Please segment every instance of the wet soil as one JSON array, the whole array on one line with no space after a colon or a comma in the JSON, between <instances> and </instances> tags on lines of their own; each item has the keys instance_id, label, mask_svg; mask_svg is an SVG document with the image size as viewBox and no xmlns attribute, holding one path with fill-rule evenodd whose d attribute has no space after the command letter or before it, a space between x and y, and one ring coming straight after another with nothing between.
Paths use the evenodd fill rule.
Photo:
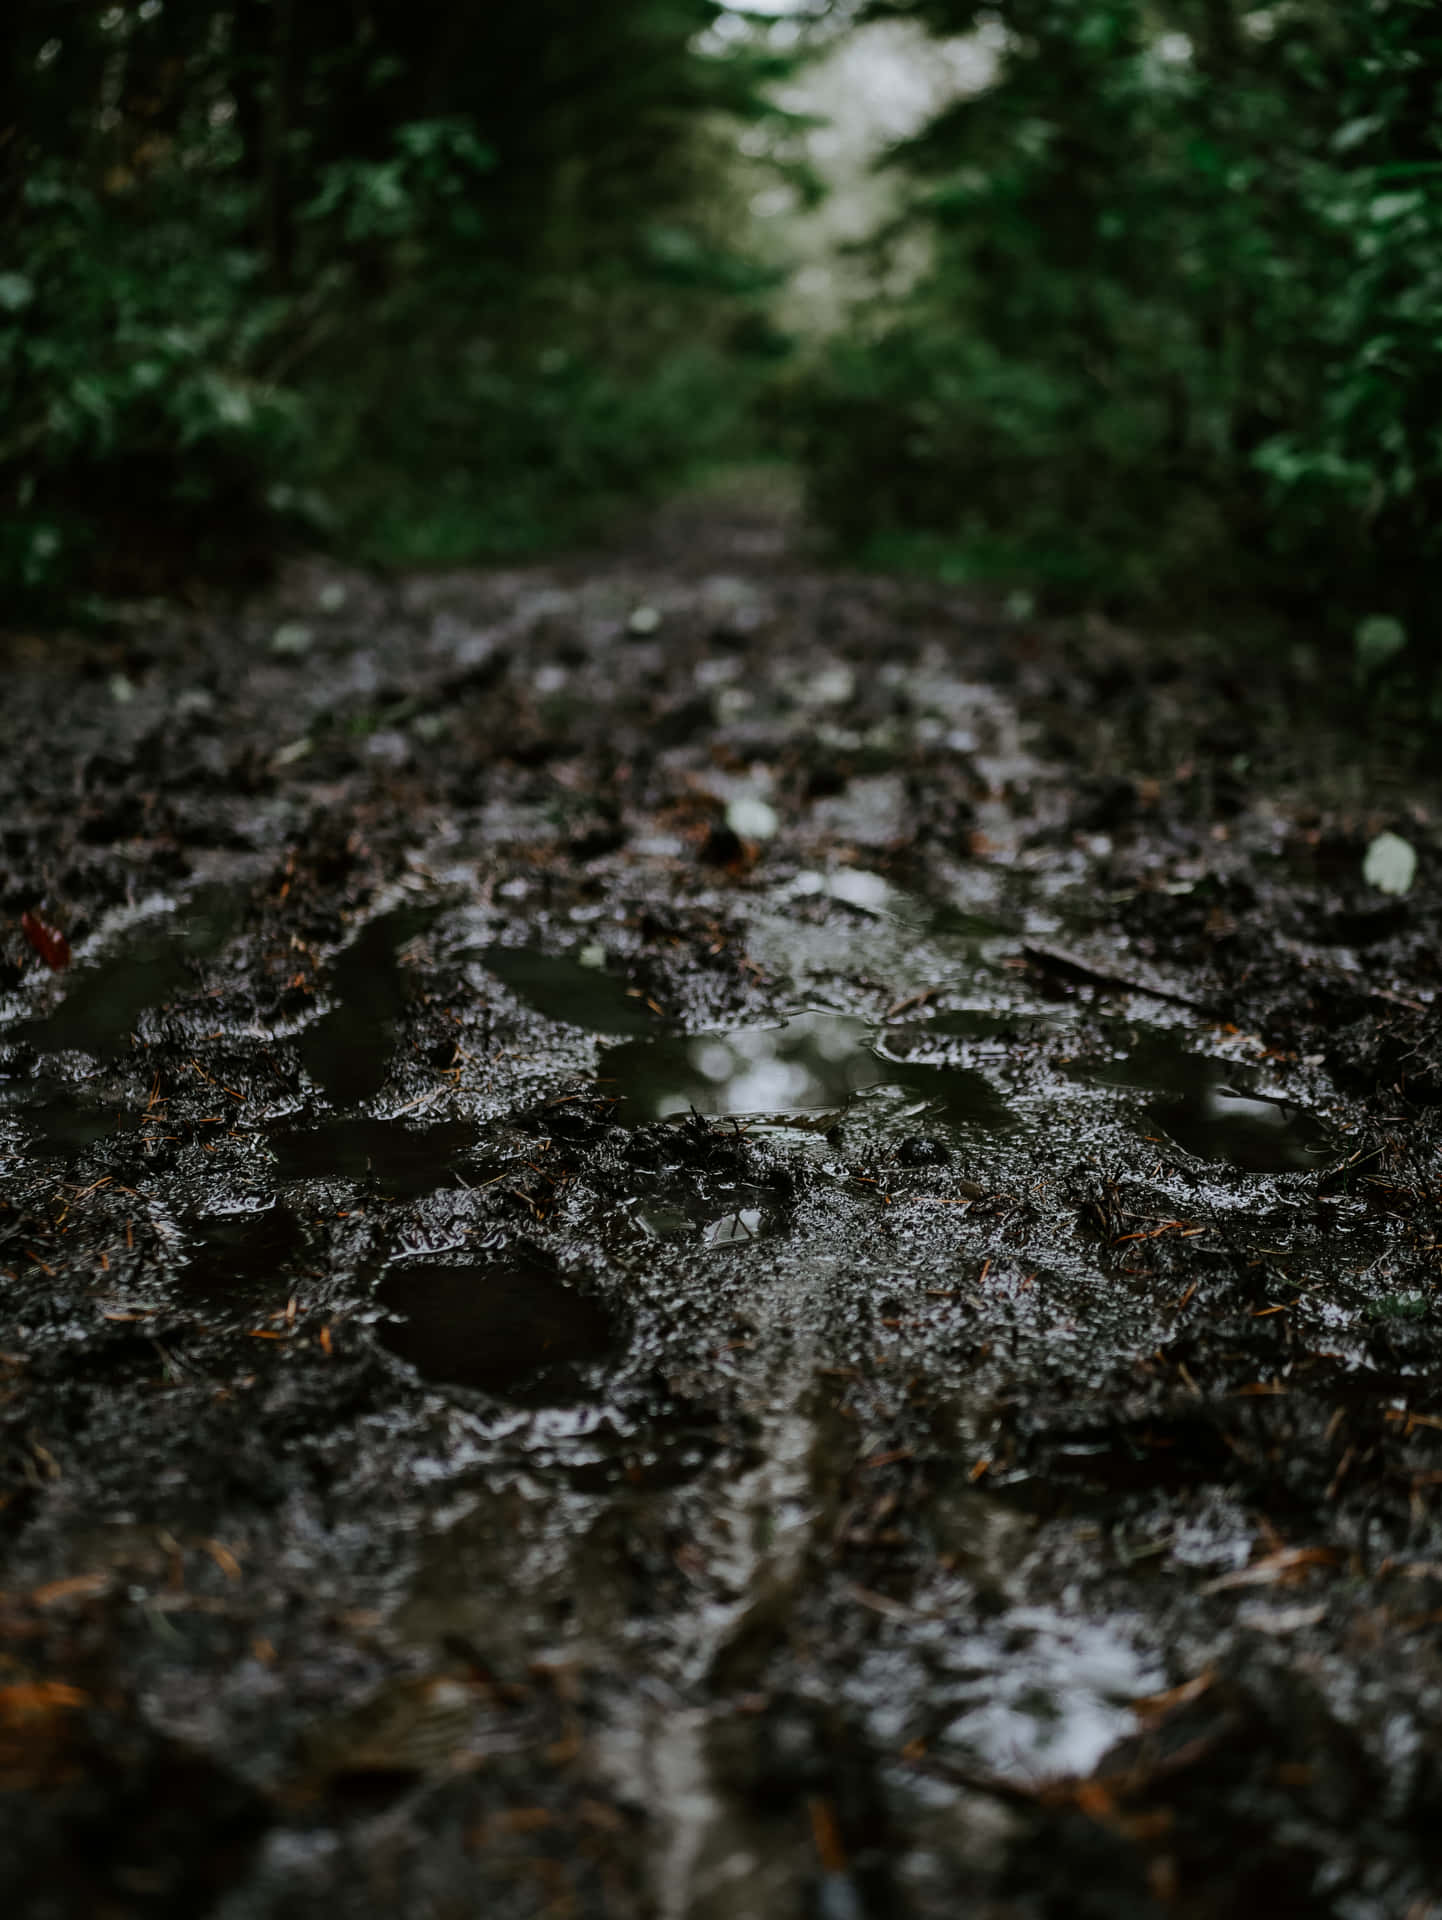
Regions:
<instances>
[{"instance_id":1,"label":"wet soil","mask_svg":"<svg viewBox=\"0 0 1442 1920\"><path fill-rule=\"evenodd\" d=\"M1436 1300L1442 1237L1442 865L1435 784L1359 723L1339 725L1310 658L1244 659L1204 640L1017 620L960 593L818 570L773 516L678 511L614 554L546 568L385 581L308 563L235 611L141 607L120 634L7 641L0 820L0 1882L17 1917L608 1916L613 1920L1427 1914L1442 1876L1442 1328ZM1363 883L1363 849L1385 827L1418 848L1416 888L1393 901ZM64 931L74 960L52 973L20 934L25 911Z\"/></svg>"}]
</instances>

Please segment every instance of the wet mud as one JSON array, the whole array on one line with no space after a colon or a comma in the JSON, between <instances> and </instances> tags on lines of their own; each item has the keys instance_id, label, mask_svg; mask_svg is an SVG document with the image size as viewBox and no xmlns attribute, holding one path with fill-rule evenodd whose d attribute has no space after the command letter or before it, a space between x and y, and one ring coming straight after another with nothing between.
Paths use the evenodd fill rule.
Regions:
<instances>
[{"instance_id":1,"label":"wet mud","mask_svg":"<svg viewBox=\"0 0 1442 1920\"><path fill-rule=\"evenodd\" d=\"M818 571L768 518L670 516L615 554L547 569L382 581L308 563L239 608L149 609L105 635L8 639L0 811L0 1884L22 1920L471 1914L669 1920L1427 1915L1438 1908L1442 1706L1441 917L1436 782L1343 714L1305 659L1245 660L1205 641L1022 621L960 593ZM1389 826L1419 850L1417 887L1389 901L1362 880L1366 842ZM65 933L74 959L52 972L20 935L26 911Z\"/></svg>"}]
</instances>

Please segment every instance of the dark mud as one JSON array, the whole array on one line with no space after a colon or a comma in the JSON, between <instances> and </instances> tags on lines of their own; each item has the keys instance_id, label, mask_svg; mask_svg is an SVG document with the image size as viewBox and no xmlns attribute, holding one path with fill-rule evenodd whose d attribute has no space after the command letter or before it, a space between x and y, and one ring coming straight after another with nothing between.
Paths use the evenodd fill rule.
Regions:
<instances>
[{"instance_id":1,"label":"dark mud","mask_svg":"<svg viewBox=\"0 0 1442 1920\"><path fill-rule=\"evenodd\" d=\"M1437 792L1385 742L1339 729L1307 660L1244 664L1209 646L1017 622L957 594L809 571L769 520L684 517L595 566L385 582L308 567L238 613L141 610L124 636L7 643L0 957L0 1883L16 1916L724 1916L1424 1916L1442 1879L1442 1326ZM1418 886L1398 902L1364 886L1363 848L1385 826L1418 847ZM52 975L19 935L25 910L64 929L74 964Z\"/></svg>"}]
</instances>

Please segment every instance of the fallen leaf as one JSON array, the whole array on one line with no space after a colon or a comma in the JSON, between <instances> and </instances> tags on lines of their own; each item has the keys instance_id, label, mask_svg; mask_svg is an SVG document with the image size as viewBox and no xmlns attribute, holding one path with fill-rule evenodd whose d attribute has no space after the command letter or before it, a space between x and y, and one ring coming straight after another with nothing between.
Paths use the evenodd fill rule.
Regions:
<instances>
[{"instance_id":1,"label":"fallen leaf","mask_svg":"<svg viewBox=\"0 0 1442 1920\"><path fill-rule=\"evenodd\" d=\"M31 1604L40 1608L46 1608L70 1599L95 1597L106 1592L110 1585L112 1577L109 1571L101 1570L56 1580L34 1589L29 1596Z\"/></svg>"},{"instance_id":2,"label":"fallen leaf","mask_svg":"<svg viewBox=\"0 0 1442 1920\"><path fill-rule=\"evenodd\" d=\"M71 962L71 950L66 936L58 929L45 922L32 912L26 911L21 916L21 929L30 946L53 971L63 971Z\"/></svg>"},{"instance_id":3,"label":"fallen leaf","mask_svg":"<svg viewBox=\"0 0 1442 1920\"><path fill-rule=\"evenodd\" d=\"M1132 1711L1143 1716L1162 1717L1190 1703L1200 1697L1212 1687L1217 1677L1216 1668L1209 1666L1196 1676L1166 1691L1136 1699L1130 1702Z\"/></svg>"},{"instance_id":4,"label":"fallen leaf","mask_svg":"<svg viewBox=\"0 0 1442 1920\"><path fill-rule=\"evenodd\" d=\"M88 1703L88 1695L78 1688L59 1682L26 1682L0 1688L0 1725L14 1727L48 1719L61 1711L82 1707Z\"/></svg>"},{"instance_id":5,"label":"fallen leaf","mask_svg":"<svg viewBox=\"0 0 1442 1920\"><path fill-rule=\"evenodd\" d=\"M1225 1574L1205 1584L1200 1591L1207 1595L1235 1588L1289 1582L1311 1567L1335 1565L1341 1557L1336 1549L1318 1547L1314 1548L1286 1548L1273 1552L1245 1567Z\"/></svg>"}]
</instances>

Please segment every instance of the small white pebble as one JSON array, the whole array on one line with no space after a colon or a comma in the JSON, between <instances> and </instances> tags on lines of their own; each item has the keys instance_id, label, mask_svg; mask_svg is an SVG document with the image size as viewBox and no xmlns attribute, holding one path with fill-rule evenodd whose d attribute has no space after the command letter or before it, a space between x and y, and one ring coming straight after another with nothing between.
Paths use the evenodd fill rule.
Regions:
<instances>
[{"instance_id":1,"label":"small white pebble","mask_svg":"<svg viewBox=\"0 0 1442 1920\"><path fill-rule=\"evenodd\" d=\"M742 839L756 841L767 840L775 836L779 827L779 819L775 811L768 803L753 795L742 795L731 801L726 813L726 824Z\"/></svg>"},{"instance_id":2,"label":"small white pebble","mask_svg":"<svg viewBox=\"0 0 1442 1920\"><path fill-rule=\"evenodd\" d=\"M276 628L272 635L270 645L272 653L282 657L300 657L310 650L313 639L312 629L300 622L285 622Z\"/></svg>"},{"instance_id":3,"label":"small white pebble","mask_svg":"<svg viewBox=\"0 0 1442 1920\"><path fill-rule=\"evenodd\" d=\"M1401 896L1409 891L1416 876L1417 856L1410 843L1396 834L1385 832L1373 839L1368 848L1363 862L1363 875L1369 885L1387 894Z\"/></svg>"},{"instance_id":4,"label":"small white pebble","mask_svg":"<svg viewBox=\"0 0 1442 1920\"><path fill-rule=\"evenodd\" d=\"M381 729L370 735L366 742L365 751L368 758L392 767L399 767L407 763L411 756L411 745L406 735L398 729Z\"/></svg>"}]
</instances>

